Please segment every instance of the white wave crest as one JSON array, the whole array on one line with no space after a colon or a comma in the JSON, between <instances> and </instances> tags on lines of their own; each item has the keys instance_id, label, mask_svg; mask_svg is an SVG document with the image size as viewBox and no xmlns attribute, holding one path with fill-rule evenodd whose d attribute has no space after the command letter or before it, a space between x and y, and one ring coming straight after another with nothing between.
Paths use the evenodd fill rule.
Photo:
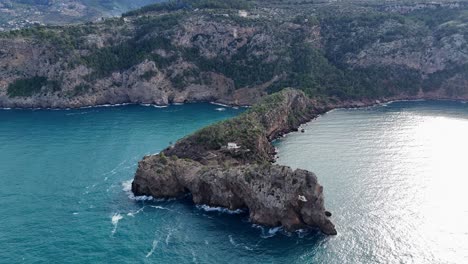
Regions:
<instances>
[{"instance_id":1,"label":"white wave crest","mask_svg":"<svg viewBox=\"0 0 468 264\"><path fill-rule=\"evenodd\" d=\"M244 211L240 209L234 210L230 210L226 208L220 207L211 207L207 205L197 205L196 207L201 210L203 210L207 212L217 212L231 214L239 214L244 213Z\"/></svg>"},{"instance_id":2,"label":"white wave crest","mask_svg":"<svg viewBox=\"0 0 468 264\"><path fill-rule=\"evenodd\" d=\"M111 221L114 227L112 231L112 235L115 234L116 230L117 230L118 224L121 219L123 219L123 216L119 213L114 213L111 218Z\"/></svg>"},{"instance_id":3,"label":"white wave crest","mask_svg":"<svg viewBox=\"0 0 468 264\"><path fill-rule=\"evenodd\" d=\"M140 201L146 201L153 200L154 198L150 196L135 196L132 191L131 189L133 180L122 181L122 190L127 193L128 197L133 200Z\"/></svg>"},{"instance_id":4,"label":"white wave crest","mask_svg":"<svg viewBox=\"0 0 468 264\"><path fill-rule=\"evenodd\" d=\"M132 184L133 180L128 180L123 182L122 183L123 191L126 192L131 192Z\"/></svg>"},{"instance_id":5,"label":"white wave crest","mask_svg":"<svg viewBox=\"0 0 468 264\"><path fill-rule=\"evenodd\" d=\"M226 108L217 108L214 110L219 111L226 111Z\"/></svg>"},{"instance_id":6,"label":"white wave crest","mask_svg":"<svg viewBox=\"0 0 468 264\"><path fill-rule=\"evenodd\" d=\"M163 105L149 104L139 104L142 106L149 107L160 108L164 108L168 107L167 105Z\"/></svg>"},{"instance_id":7,"label":"white wave crest","mask_svg":"<svg viewBox=\"0 0 468 264\"><path fill-rule=\"evenodd\" d=\"M143 211L145 207L144 205L143 207L139 209L136 211L131 212L127 213L127 215L133 217L137 214Z\"/></svg>"},{"instance_id":8,"label":"white wave crest","mask_svg":"<svg viewBox=\"0 0 468 264\"><path fill-rule=\"evenodd\" d=\"M252 248L248 246L243 243L236 243L232 235L229 235L229 240L231 244L235 247L241 247L249 251L253 251L253 248Z\"/></svg>"},{"instance_id":9,"label":"white wave crest","mask_svg":"<svg viewBox=\"0 0 468 264\"><path fill-rule=\"evenodd\" d=\"M261 235L262 238L269 238L274 237L277 233L282 231L283 229L283 227L282 226L270 228L266 228L263 226L257 224L253 224L252 227L259 229L260 229L262 234Z\"/></svg>"},{"instance_id":10,"label":"white wave crest","mask_svg":"<svg viewBox=\"0 0 468 264\"><path fill-rule=\"evenodd\" d=\"M229 105L215 102L210 102L210 104L216 105L224 107L231 107Z\"/></svg>"},{"instance_id":11,"label":"white wave crest","mask_svg":"<svg viewBox=\"0 0 468 264\"><path fill-rule=\"evenodd\" d=\"M146 258L150 257L155 251L158 245L159 241L155 239L156 240L153 240L152 246L151 250L147 253Z\"/></svg>"}]
</instances>

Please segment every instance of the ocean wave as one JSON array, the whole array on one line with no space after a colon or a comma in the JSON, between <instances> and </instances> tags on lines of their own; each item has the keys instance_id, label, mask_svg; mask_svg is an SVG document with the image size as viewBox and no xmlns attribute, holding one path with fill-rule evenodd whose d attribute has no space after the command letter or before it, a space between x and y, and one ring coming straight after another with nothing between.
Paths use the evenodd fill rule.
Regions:
<instances>
[{"instance_id":1,"label":"ocean wave","mask_svg":"<svg viewBox=\"0 0 468 264\"><path fill-rule=\"evenodd\" d=\"M129 216L133 217L137 214L143 211L146 206L143 206L143 207L139 209L136 211L131 212L127 213L127 216Z\"/></svg>"},{"instance_id":2,"label":"ocean wave","mask_svg":"<svg viewBox=\"0 0 468 264\"><path fill-rule=\"evenodd\" d=\"M119 213L114 213L111 218L111 222L114 227L112 231L112 236L117 230L118 224L121 219L123 219L123 216Z\"/></svg>"},{"instance_id":3,"label":"ocean wave","mask_svg":"<svg viewBox=\"0 0 468 264\"><path fill-rule=\"evenodd\" d=\"M237 248L237 247L241 247L249 251L253 251L253 248L252 248L248 246L243 243L236 243L232 235L228 235L229 241L231 244L232 245Z\"/></svg>"},{"instance_id":4,"label":"ocean wave","mask_svg":"<svg viewBox=\"0 0 468 264\"><path fill-rule=\"evenodd\" d=\"M171 211L171 209L165 207L152 205L150 207L157 209L163 210L167 210Z\"/></svg>"},{"instance_id":5,"label":"ocean wave","mask_svg":"<svg viewBox=\"0 0 468 264\"><path fill-rule=\"evenodd\" d=\"M120 184L122 184L122 190L126 193L127 193L129 199L135 200L138 201L146 201L155 200L153 197L149 196L135 196L132 191L131 189L133 180L126 180L128 181L124 181Z\"/></svg>"},{"instance_id":6,"label":"ocean wave","mask_svg":"<svg viewBox=\"0 0 468 264\"><path fill-rule=\"evenodd\" d=\"M232 107L229 105L215 102L210 102L210 104L221 106L226 107Z\"/></svg>"},{"instance_id":7,"label":"ocean wave","mask_svg":"<svg viewBox=\"0 0 468 264\"><path fill-rule=\"evenodd\" d=\"M159 241L155 239L154 241L153 239L152 246L151 250L147 253L146 258L150 257L155 251L158 245Z\"/></svg>"},{"instance_id":8,"label":"ocean wave","mask_svg":"<svg viewBox=\"0 0 468 264\"><path fill-rule=\"evenodd\" d=\"M226 111L226 108L217 108L214 110L219 111Z\"/></svg>"},{"instance_id":9,"label":"ocean wave","mask_svg":"<svg viewBox=\"0 0 468 264\"><path fill-rule=\"evenodd\" d=\"M261 237L264 238L269 238L273 237L279 232L283 231L283 227L281 226L269 228L257 224L253 224L252 227L255 228L260 229L261 231Z\"/></svg>"},{"instance_id":10,"label":"ocean wave","mask_svg":"<svg viewBox=\"0 0 468 264\"><path fill-rule=\"evenodd\" d=\"M244 210L240 209L234 210L230 210L226 208L220 207L211 207L207 205L197 205L196 208L203 210L207 212L217 212L231 214L239 214L244 213Z\"/></svg>"},{"instance_id":11,"label":"ocean wave","mask_svg":"<svg viewBox=\"0 0 468 264\"><path fill-rule=\"evenodd\" d=\"M170 228L169 232L166 237L165 241L166 245L168 245L171 237L172 235L173 230L171 229Z\"/></svg>"},{"instance_id":12,"label":"ocean wave","mask_svg":"<svg viewBox=\"0 0 468 264\"><path fill-rule=\"evenodd\" d=\"M169 107L167 105L163 105L149 104L140 104L141 106L150 107L161 108L165 108Z\"/></svg>"}]
</instances>

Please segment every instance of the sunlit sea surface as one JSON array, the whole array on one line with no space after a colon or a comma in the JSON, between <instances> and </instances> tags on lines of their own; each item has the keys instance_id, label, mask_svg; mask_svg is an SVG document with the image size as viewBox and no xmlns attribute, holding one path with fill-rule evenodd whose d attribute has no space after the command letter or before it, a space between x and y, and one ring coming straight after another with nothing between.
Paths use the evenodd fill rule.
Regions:
<instances>
[{"instance_id":1,"label":"sunlit sea surface","mask_svg":"<svg viewBox=\"0 0 468 264\"><path fill-rule=\"evenodd\" d=\"M335 237L326 237L314 231L287 233L278 228L266 228L250 224L246 214L234 214L218 208L196 207L188 200L136 200L128 190L138 162L145 155L158 152L169 144L203 126L239 114L244 110L205 104L182 105L163 108L132 106L61 111L43 110L0 110L0 263L340 263L468 263L468 158L468 105L456 102L400 102L378 107L353 110L334 110L304 126L306 133L293 133L275 143L279 150L279 163L314 171L325 189L325 201L340 234Z\"/></svg>"}]
</instances>

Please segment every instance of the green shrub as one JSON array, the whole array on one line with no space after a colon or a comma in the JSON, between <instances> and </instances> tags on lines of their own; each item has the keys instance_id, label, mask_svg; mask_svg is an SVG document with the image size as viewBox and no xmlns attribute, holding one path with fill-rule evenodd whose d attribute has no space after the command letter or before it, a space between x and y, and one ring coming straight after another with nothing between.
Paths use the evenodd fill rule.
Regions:
<instances>
[{"instance_id":1,"label":"green shrub","mask_svg":"<svg viewBox=\"0 0 468 264\"><path fill-rule=\"evenodd\" d=\"M7 93L9 97L26 97L31 96L40 92L42 88L48 84L48 81L46 77L42 77L36 76L31 78L19 79L15 81L8 86Z\"/></svg>"}]
</instances>

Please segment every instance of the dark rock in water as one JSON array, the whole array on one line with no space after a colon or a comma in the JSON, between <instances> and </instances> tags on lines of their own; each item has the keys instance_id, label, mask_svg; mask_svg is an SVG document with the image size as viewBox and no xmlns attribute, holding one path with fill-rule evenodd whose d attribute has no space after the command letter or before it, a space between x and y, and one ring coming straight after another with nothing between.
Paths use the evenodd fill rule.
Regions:
<instances>
[{"instance_id":1,"label":"dark rock in water","mask_svg":"<svg viewBox=\"0 0 468 264\"><path fill-rule=\"evenodd\" d=\"M324 209L323 188L317 181L317 177L311 172L303 170L294 170L286 166L275 165L269 162L274 159L275 150L270 141L285 133L290 132L315 116L315 110L310 100L301 92L288 89L268 97L261 103L240 116L205 128L179 141L172 148L168 148L158 155L147 156L140 162L132 186L132 191L137 195L149 195L157 197L180 197L188 192L192 194L194 203L225 207L232 210L245 208L249 209L250 220L255 223L271 226L283 226L288 230L312 227L320 229L325 234L333 235L337 233L333 224L328 218L331 214Z\"/></svg>"},{"instance_id":2,"label":"dark rock in water","mask_svg":"<svg viewBox=\"0 0 468 264\"><path fill-rule=\"evenodd\" d=\"M301 133L305 133L305 129L301 129Z\"/></svg>"},{"instance_id":3,"label":"dark rock in water","mask_svg":"<svg viewBox=\"0 0 468 264\"><path fill-rule=\"evenodd\" d=\"M331 217L332 215L332 213L328 211L325 211L325 214L327 217Z\"/></svg>"}]
</instances>

